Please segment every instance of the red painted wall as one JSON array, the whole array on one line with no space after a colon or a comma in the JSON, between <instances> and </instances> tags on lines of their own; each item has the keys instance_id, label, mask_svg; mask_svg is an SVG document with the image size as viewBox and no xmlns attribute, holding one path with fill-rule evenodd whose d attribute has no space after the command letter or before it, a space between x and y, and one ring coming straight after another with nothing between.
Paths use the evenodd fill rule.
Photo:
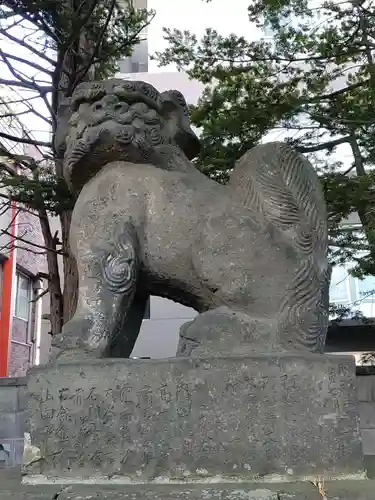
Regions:
<instances>
[{"instance_id":1,"label":"red painted wall","mask_svg":"<svg viewBox=\"0 0 375 500\"><path fill-rule=\"evenodd\" d=\"M10 341L11 313L12 315L12 289L13 281L14 247L14 241L12 238L11 240L9 252L9 256L3 264L2 302L1 307L0 330L0 377L6 377L8 374L8 367L10 347L9 345ZM12 201L12 218L10 231L12 236L15 236L16 220L16 204Z\"/></svg>"}]
</instances>

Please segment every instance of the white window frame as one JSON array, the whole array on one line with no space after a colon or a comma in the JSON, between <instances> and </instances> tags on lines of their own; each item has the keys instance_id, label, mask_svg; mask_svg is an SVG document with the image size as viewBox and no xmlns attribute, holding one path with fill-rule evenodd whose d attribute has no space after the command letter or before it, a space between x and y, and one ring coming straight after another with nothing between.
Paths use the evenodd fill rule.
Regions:
<instances>
[{"instance_id":1,"label":"white window frame","mask_svg":"<svg viewBox=\"0 0 375 500\"><path fill-rule=\"evenodd\" d=\"M30 277L23 273L17 270L16 273L16 287L15 306L15 310L14 314L16 318L20 319L28 323L28 326L30 323L31 309L32 309L31 305L32 295L32 281ZM20 277L27 280L28 282L28 309L27 318L24 317L19 314L18 307L19 292L20 290L19 285L19 281Z\"/></svg>"}]
</instances>

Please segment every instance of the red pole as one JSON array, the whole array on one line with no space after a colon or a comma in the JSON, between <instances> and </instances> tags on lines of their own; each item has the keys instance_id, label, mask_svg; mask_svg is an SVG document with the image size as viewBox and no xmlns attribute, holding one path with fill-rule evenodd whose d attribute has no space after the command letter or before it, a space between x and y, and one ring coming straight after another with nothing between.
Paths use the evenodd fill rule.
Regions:
<instances>
[{"instance_id":1,"label":"red pole","mask_svg":"<svg viewBox=\"0 0 375 500\"><path fill-rule=\"evenodd\" d=\"M10 237L9 254L8 258L4 261L3 266L1 306L0 329L0 377L7 377L8 373L9 354L10 348L11 334L12 296L14 261L15 240L14 239L16 228L16 203L12 201L11 204L11 215L12 217L10 231L11 235Z\"/></svg>"}]
</instances>

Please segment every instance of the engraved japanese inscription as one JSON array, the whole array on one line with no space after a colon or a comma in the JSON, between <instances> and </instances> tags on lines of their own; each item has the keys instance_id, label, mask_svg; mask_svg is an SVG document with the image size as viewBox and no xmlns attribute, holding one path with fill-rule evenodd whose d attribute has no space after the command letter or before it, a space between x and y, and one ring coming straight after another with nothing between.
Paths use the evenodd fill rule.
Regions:
<instances>
[{"instance_id":1,"label":"engraved japanese inscription","mask_svg":"<svg viewBox=\"0 0 375 500\"><path fill-rule=\"evenodd\" d=\"M46 374L31 373L29 384L30 395L31 435L40 448L44 459L33 466L33 473L66 477L127 476L136 480L150 480L166 474L175 479L218 474L235 475L284 474L286 465L297 473L303 465L322 457L321 441L325 442L327 453L321 461L325 471L343 467L342 461L331 451L337 449L348 424L353 434L350 443L345 445L345 460L353 454L360 444L356 426L354 397L355 387L351 382L351 372L344 362L340 365L321 356L310 354L311 360L287 354L280 357L253 357L249 363L247 358L214 358L203 361L190 359L170 361L99 361L83 365L67 364L50 365ZM305 446L310 435L320 435L315 445ZM285 446L285 439L293 438L294 446Z\"/></svg>"}]
</instances>

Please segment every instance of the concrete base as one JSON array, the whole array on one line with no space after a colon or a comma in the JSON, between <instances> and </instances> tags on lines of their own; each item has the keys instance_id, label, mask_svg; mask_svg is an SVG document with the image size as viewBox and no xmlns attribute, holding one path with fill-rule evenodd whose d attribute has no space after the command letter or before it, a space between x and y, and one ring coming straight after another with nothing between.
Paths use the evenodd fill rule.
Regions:
<instances>
[{"instance_id":1,"label":"concrete base","mask_svg":"<svg viewBox=\"0 0 375 500\"><path fill-rule=\"evenodd\" d=\"M207 484L185 485L158 485L148 486L144 485L128 486L119 485L107 486L90 485L82 486L59 486L55 485L33 486L20 486L9 489L2 484L0 491L0 500L153 500L374 500L375 481L367 480L325 482L320 488L317 483L305 482L283 484L273 483L245 484Z\"/></svg>"},{"instance_id":2,"label":"concrete base","mask_svg":"<svg viewBox=\"0 0 375 500\"><path fill-rule=\"evenodd\" d=\"M28 423L32 446L37 451L31 464L25 467L25 481L42 483L51 479L61 481L84 481L119 480L126 484L178 480L191 482L212 478L216 481L248 481L270 477L284 482L321 476L328 478L363 477L362 453L358 422L354 363L351 357L328 356L308 354L285 354L198 359L184 358L160 361L148 360L104 360L37 367L30 370L28 385L29 396Z\"/></svg>"}]
</instances>

